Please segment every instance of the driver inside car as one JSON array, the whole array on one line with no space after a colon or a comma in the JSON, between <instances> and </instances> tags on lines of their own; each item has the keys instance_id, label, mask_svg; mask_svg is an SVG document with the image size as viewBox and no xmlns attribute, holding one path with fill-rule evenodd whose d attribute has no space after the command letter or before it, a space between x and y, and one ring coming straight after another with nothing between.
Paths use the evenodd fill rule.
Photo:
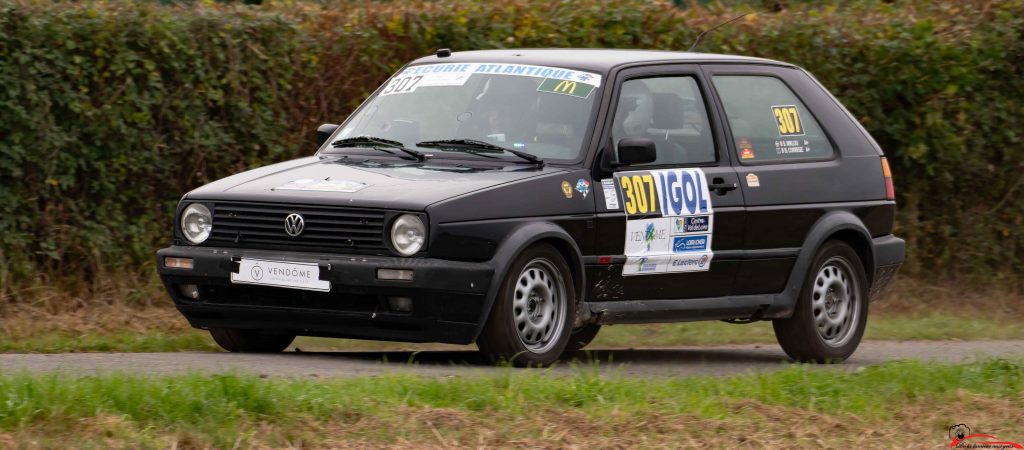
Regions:
<instances>
[{"instance_id":1,"label":"driver inside car","mask_svg":"<svg viewBox=\"0 0 1024 450\"><path fill-rule=\"evenodd\" d=\"M529 115L529 96L523 96L523 92L536 92L537 82L527 77L492 76L483 83L479 93L474 95L467 112L469 116L459 125L458 133L459 137L480 139L500 144L518 142L524 142L526 133L522 129L522 118Z\"/></svg>"}]
</instances>

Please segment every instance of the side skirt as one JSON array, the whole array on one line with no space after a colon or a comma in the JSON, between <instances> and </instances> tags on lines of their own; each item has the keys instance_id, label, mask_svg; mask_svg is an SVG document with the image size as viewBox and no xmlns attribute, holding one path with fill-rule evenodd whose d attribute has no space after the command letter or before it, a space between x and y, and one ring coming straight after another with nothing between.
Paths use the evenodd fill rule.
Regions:
<instances>
[{"instance_id":1,"label":"side skirt","mask_svg":"<svg viewBox=\"0 0 1024 450\"><path fill-rule=\"evenodd\" d=\"M778 294L704 298L643 300L600 302L586 302L583 306L592 313L589 322L600 324L656 323L736 319L751 320L768 319L772 305L777 303Z\"/></svg>"}]
</instances>

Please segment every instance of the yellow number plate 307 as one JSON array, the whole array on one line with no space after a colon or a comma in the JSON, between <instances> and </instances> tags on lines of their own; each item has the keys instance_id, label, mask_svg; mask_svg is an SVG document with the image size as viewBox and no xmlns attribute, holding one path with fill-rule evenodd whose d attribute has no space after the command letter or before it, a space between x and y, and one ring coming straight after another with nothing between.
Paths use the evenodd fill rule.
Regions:
<instances>
[{"instance_id":1,"label":"yellow number plate 307","mask_svg":"<svg viewBox=\"0 0 1024 450\"><path fill-rule=\"evenodd\" d=\"M286 262L244 258L240 260L238 273L231 273L231 282L238 284L248 284L307 290L326 292L330 290L330 281L319 280L319 266L315 263Z\"/></svg>"}]
</instances>

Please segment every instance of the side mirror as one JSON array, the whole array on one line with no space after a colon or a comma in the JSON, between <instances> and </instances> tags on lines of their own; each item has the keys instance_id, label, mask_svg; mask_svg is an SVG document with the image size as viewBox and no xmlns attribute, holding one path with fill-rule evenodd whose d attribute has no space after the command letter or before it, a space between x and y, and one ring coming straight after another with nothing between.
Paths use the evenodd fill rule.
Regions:
<instances>
[{"instance_id":1,"label":"side mirror","mask_svg":"<svg viewBox=\"0 0 1024 450\"><path fill-rule=\"evenodd\" d=\"M651 140L646 138L625 138L618 141L617 152L618 165L629 165L651 163L655 161L657 156L655 143Z\"/></svg>"},{"instance_id":2,"label":"side mirror","mask_svg":"<svg viewBox=\"0 0 1024 450\"><path fill-rule=\"evenodd\" d=\"M317 128L315 135L316 142L318 148L323 146L323 145L337 129L340 126L336 124L322 124Z\"/></svg>"}]
</instances>

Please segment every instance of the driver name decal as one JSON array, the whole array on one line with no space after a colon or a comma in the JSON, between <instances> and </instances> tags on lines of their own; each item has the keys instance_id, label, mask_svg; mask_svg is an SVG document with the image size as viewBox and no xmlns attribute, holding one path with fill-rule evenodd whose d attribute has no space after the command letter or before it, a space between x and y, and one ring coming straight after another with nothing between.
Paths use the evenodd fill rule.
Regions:
<instances>
[{"instance_id":1,"label":"driver name decal","mask_svg":"<svg viewBox=\"0 0 1024 450\"><path fill-rule=\"evenodd\" d=\"M688 169L671 169L618 173L615 178L624 202L623 207L626 217L626 231L624 250L627 260L623 267L623 276L705 271L709 270L713 258L712 239L714 224L713 208L705 174L700 168Z\"/></svg>"}]
</instances>

